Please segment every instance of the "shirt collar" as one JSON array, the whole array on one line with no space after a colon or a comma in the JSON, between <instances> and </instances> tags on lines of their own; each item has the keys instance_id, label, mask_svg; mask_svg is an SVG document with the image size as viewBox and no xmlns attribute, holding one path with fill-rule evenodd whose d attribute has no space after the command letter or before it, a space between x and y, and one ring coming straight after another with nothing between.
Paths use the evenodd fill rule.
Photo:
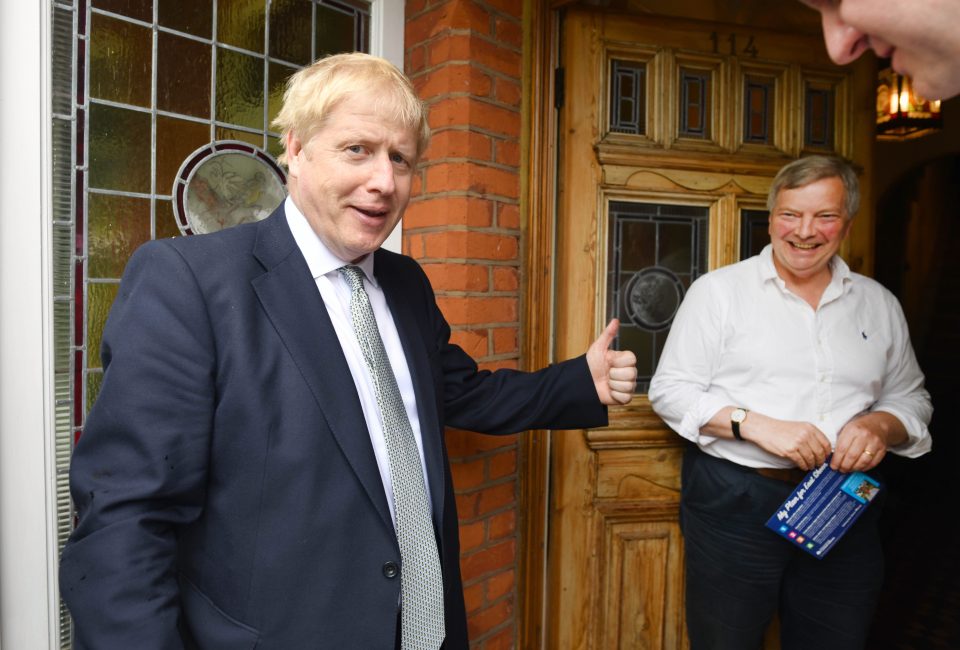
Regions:
<instances>
[{"instance_id":1,"label":"shirt collar","mask_svg":"<svg viewBox=\"0 0 960 650\"><path fill-rule=\"evenodd\" d=\"M821 300L821 304L840 296L845 290L851 279L851 272L848 265L840 256L835 254L830 260L831 280L825 290ZM759 254L761 281L774 281L783 291L787 291L786 284L778 274L773 259L772 244L767 244Z\"/></svg>"},{"instance_id":2,"label":"shirt collar","mask_svg":"<svg viewBox=\"0 0 960 650\"><path fill-rule=\"evenodd\" d=\"M341 267L352 263L342 260L331 252L312 228L306 218L288 195L284 203L285 214L291 231L295 240L305 259L314 279L336 272ZM368 281L375 286L379 286L374 275L374 254L369 254L354 265L362 269Z\"/></svg>"}]
</instances>

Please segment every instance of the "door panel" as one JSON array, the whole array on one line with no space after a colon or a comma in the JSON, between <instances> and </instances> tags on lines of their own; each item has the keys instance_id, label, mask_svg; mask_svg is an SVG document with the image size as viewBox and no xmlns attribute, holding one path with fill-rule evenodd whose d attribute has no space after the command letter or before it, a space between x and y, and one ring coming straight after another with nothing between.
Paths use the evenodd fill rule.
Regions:
<instances>
[{"instance_id":1,"label":"door panel","mask_svg":"<svg viewBox=\"0 0 960 650\"><path fill-rule=\"evenodd\" d=\"M558 118L555 358L580 355L613 315L623 320L618 347L635 350L640 360L638 393L628 406L611 409L608 429L558 434L551 437L544 648L643 648L673 650L688 647L683 617L683 542L678 520L682 442L653 412L644 393L677 306L690 283L704 272L739 260L744 251L755 251L764 244L765 197L773 176L782 165L803 153L836 152L859 164L868 207L870 121L854 117L871 114L870 62L842 70L829 64L819 35L783 34L745 27L567 8L560 29L565 101ZM848 260L862 267L864 246L857 243L844 247ZM871 229L871 215L861 215L856 228Z\"/></svg>"}]
</instances>

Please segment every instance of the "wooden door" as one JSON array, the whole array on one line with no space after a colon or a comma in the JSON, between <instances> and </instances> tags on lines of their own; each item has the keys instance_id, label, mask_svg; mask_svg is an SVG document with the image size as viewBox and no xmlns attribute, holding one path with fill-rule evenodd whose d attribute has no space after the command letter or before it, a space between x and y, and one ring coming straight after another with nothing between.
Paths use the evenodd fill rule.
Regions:
<instances>
[{"instance_id":1,"label":"wooden door","mask_svg":"<svg viewBox=\"0 0 960 650\"><path fill-rule=\"evenodd\" d=\"M554 357L567 358L581 353L613 315L623 320L618 346L635 350L639 359L640 387L630 406L611 409L609 429L552 435L550 440L543 648L643 648L673 650L687 647L683 610L683 540L678 526L679 466L684 444L653 412L645 393L675 310L689 284L703 272L737 261L762 247L766 233L765 197L773 176L782 165L806 152L835 152L855 161L864 176L864 213L870 213L869 174L872 63L840 70L828 62L819 35L796 35L746 27L568 8L559 27L563 97L558 119L558 140ZM871 214L862 214L843 252L856 270L869 265Z\"/></svg>"}]
</instances>

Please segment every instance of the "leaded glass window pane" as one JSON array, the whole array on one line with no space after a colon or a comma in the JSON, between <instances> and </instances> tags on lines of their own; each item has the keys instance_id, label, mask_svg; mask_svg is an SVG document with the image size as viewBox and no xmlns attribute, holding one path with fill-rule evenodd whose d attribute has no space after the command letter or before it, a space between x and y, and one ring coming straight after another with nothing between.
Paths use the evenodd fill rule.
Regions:
<instances>
[{"instance_id":1,"label":"leaded glass window pane","mask_svg":"<svg viewBox=\"0 0 960 650\"><path fill-rule=\"evenodd\" d=\"M91 193L88 198L88 278L110 278L119 279L127 262L135 249L151 239L150 200L145 198L97 193Z\"/></svg>"},{"instance_id":2,"label":"leaded glass window pane","mask_svg":"<svg viewBox=\"0 0 960 650\"><path fill-rule=\"evenodd\" d=\"M301 0L272 0L270 7L270 56L300 65L307 65L311 59L311 14L313 9L312 5Z\"/></svg>"},{"instance_id":3,"label":"leaded glass window pane","mask_svg":"<svg viewBox=\"0 0 960 650\"><path fill-rule=\"evenodd\" d=\"M709 209L704 207L613 201L609 205L610 224L607 311L608 318L619 317L621 324L616 344L619 348L632 350L637 356L638 378L637 393L646 393L675 314L689 285L707 269Z\"/></svg>"},{"instance_id":4,"label":"leaded glass window pane","mask_svg":"<svg viewBox=\"0 0 960 650\"><path fill-rule=\"evenodd\" d=\"M744 143L772 144L772 135L774 128L774 94L775 84L773 79L748 76L744 82Z\"/></svg>"},{"instance_id":5,"label":"leaded glass window pane","mask_svg":"<svg viewBox=\"0 0 960 650\"><path fill-rule=\"evenodd\" d=\"M87 368L101 368L101 361L99 353L101 345L103 330L108 314L119 289L119 282L89 282L87 286L87 349L93 353L87 355Z\"/></svg>"},{"instance_id":6,"label":"leaded glass window pane","mask_svg":"<svg viewBox=\"0 0 960 650\"><path fill-rule=\"evenodd\" d=\"M150 28L108 16L94 13L91 20L90 97L144 107L150 107L151 97L152 34Z\"/></svg>"},{"instance_id":7,"label":"leaded glass window pane","mask_svg":"<svg viewBox=\"0 0 960 650\"><path fill-rule=\"evenodd\" d=\"M153 10L153 0L92 0L91 3L94 8L100 9L146 22L152 22Z\"/></svg>"},{"instance_id":8,"label":"leaded glass window pane","mask_svg":"<svg viewBox=\"0 0 960 650\"><path fill-rule=\"evenodd\" d=\"M52 14L52 35L53 45L51 55L51 100L53 114L68 115L72 114L73 90L73 55L72 48L74 27L73 22L73 12L54 6Z\"/></svg>"},{"instance_id":9,"label":"leaded glass window pane","mask_svg":"<svg viewBox=\"0 0 960 650\"><path fill-rule=\"evenodd\" d=\"M833 88L807 82L805 86L804 121L804 147L833 149L834 98Z\"/></svg>"},{"instance_id":10,"label":"leaded glass window pane","mask_svg":"<svg viewBox=\"0 0 960 650\"><path fill-rule=\"evenodd\" d=\"M103 372L99 370L89 370L86 374L86 410L88 413L99 394L103 379Z\"/></svg>"},{"instance_id":11,"label":"leaded glass window pane","mask_svg":"<svg viewBox=\"0 0 960 650\"><path fill-rule=\"evenodd\" d=\"M641 135L645 133L646 121L646 64L630 61L613 60L611 67L610 90L610 128L611 132Z\"/></svg>"},{"instance_id":12,"label":"leaded glass window pane","mask_svg":"<svg viewBox=\"0 0 960 650\"><path fill-rule=\"evenodd\" d=\"M740 259L744 260L758 254L770 241L768 225L768 211L755 209L742 209L740 220Z\"/></svg>"},{"instance_id":13,"label":"leaded glass window pane","mask_svg":"<svg viewBox=\"0 0 960 650\"><path fill-rule=\"evenodd\" d=\"M156 140L157 144L156 157L156 186L158 194L171 194L180 165L194 151L210 141L210 124L163 116L158 116L156 122Z\"/></svg>"},{"instance_id":14,"label":"leaded glass window pane","mask_svg":"<svg viewBox=\"0 0 960 650\"><path fill-rule=\"evenodd\" d=\"M200 118L210 118L211 69L211 48L209 44L165 32L157 32L157 106L160 110L188 115Z\"/></svg>"},{"instance_id":15,"label":"leaded glass window pane","mask_svg":"<svg viewBox=\"0 0 960 650\"><path fill-rule=\"evenodd\" d=\"M264 129L264 69L262 59L224 48L217 49L216 115L217 121L258 129Z\"/></svg>"},{"instance_id":16,"label":"leaded glass window pane","mask_svg":"<svg viewBox=\"0 0 960 650\"><path fill-rule=\"evenodd\" d=\"M156 212L155 239L171 238L182 235L181 234L173 208L173 202L170 200L164 200L158 199L156 202Z\"/></svg>"},{"instance_id":17,"label":"leaded glass window pane","mask_svg":"<svg viewBox=\"0 0 960 650\"><path fill-rule=\"evenodd\" d=\"M314 58L319 58L324 55L354 49L353 43L359 43L363 47L358 49L367 49L369 37L369 13L358 8L352 8L342 3L332 3L328 5L319 3L316 7L315 37L316 49Z\"/></svg>"},{"instance_id":18,"label":"leaded glass window pane","mask_svg":"<svg viewBox=\"0 0 960 650\"><path fill-rule=\"evenodd\" d=\"M90 186L95 188L144 193L151 192L150 172L151 164L151 113L95 103L89 109L89 139L90 159L89 180Z\"/></svg>"},{"instance_id":19,"label":"leaded glass window pane","mask_svg":"<svg viewBox=\"0 0 960 650\"><path fill-rule=\"evenodd\" d=\"M219 141L232 140L237 140L258 146L262 146L263 139L261 134L242 130L223 127L216 127L215 139Z\"/></svg>"},{"instance_id":20,"label":"leaded glass window pane","mask_svg":"<svg viewBox=\"0 0 960 650\"><path fill-rule=\"evenodd\" d=\"M77 123L74 105L75 91L74 81L75 9L55 5L52 9L50 42L51 104L52 112L50 169L52 186L51 227L52 305L52 350L54 402L52 418L54 429L54 447L57 547L60 551L73 528L73 513L69 496L68 472L73 440L74 378L74 290L79 285L74 278L74 256L77 238L75 229L74 186L77 146ZM61 601L57 615L60 634L60 647L70 647L71 631L69 612Z\"/></svg>"},{"instance_id":21,"label":"leaded glass window pane","mask_svg":"<svg viewBox=\"0 0 960 650\"><path fill-rule=\"evenodd\" d=\"M268 69L268 124L272 123L279 112L282 105L282 100L288 78L297 71L297 68L284 65L280 63L270 62Z\"/></svg>"},{"instance_id":22,"label":"leaded glass window pane","mask_svg":"<svg viewBox=\"0 0 960 650\"><path fill-rule=\"evenodd\" d=\"M158 21L161 26L206 39L211 38L212 34L213 0L158 0Z\"/></svg>"},{"instance_id":23,"label":"leaded glass window pane","mask_svg":"<svg viewBox=\"0 0 960 650\"><path fill-rule=\"evenodd\" d=\"M264 38L265 14L266 6L263 0L217 0L217 38L221 43L253 52L264 53Z\"/></svg>"},{"instance_id":24,"label":"leaded glass window pane","mask_svg":"<svg viewBox=\"0 0 960 650\"><path fill-rule=\"evenodd\" d=\"M712 71L696 70L680 67L679 136L684 137L702 139L710 139L711 104L710 100Z\"/></svg>"}]
</instances>

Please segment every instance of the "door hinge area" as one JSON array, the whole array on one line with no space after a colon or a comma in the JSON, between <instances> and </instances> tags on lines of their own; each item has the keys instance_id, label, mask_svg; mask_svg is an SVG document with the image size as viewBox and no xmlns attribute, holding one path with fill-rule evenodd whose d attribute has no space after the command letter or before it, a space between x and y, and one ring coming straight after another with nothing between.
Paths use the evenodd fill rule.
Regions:
<instances>
[{"instance_id":1,"label":"door hinge area","mask_svg":"<svg viewBox=\"0 0 960 650\"><path fill-rule=\"evenodd\" d=\"M554 88L554 93L555 97L554 106L557 109L563 108L565 96L565 72L563 67L559 67L555 69Z\"/></svg>"}]
</instances>

